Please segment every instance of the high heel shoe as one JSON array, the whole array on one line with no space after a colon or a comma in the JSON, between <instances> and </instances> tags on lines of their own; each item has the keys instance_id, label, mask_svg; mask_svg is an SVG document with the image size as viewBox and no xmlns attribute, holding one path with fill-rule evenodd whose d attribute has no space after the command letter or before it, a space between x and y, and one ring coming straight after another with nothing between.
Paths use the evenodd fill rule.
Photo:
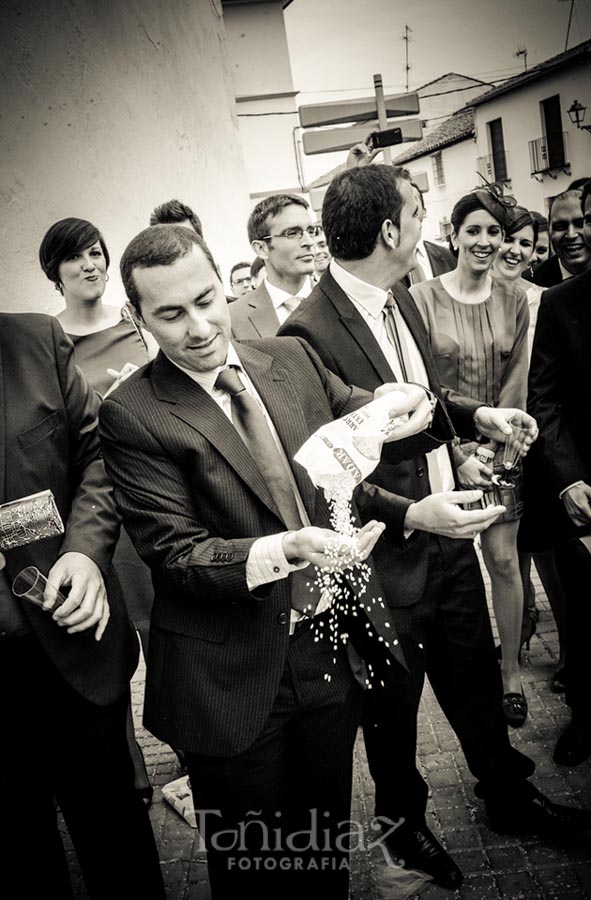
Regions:
<instances>
[{"instance_id":1,"label":"high heel shoe","mask_svg":"<svg viewBox=\"0 0 591 900\"><path fill-rule=\"evenodd\" d=\"M522 651L524 646L529 653L531 638L537 633L537 627L536 620L528 616L524 622L522 627L520 647L518 654L518 662L521 666L522 658ZM500 662L502 659L502 648L499 643L495 648L496 657Z\"/></svg>"},{"instance_id":2,"label":"high heel shoe","mask_svg":"<svg viewBox=\"0 0 591 900\"><path fill-rule=\"evenodd\" d=\"M524 620L522 626L520 646L518 657L518 662L521 666L521 660L522 652L524 645L529 653L531 638L537 633L537 623L535 618L531 616L530 610L528 610L528 614Z\"/></svg>"},{"instance_id":3,"label":"high heel shoe","mask_svg":"<svg viewBox=\"0 0 591 900\"><path fill-rule=\"evenodd\" d=\"M555 693L564 693L566 690L566 670L564 666L557 667L553 675L551 689Z\"/></svg>"},{"instance_id":4,"label":"high heel shoe","mask_svg":"<svg viewBox=\"0 0 591 900\"><path fill-rule=\"evenodd\" d=\"M514 728L521 727L526 720L528 712L528 705L523 690L519 693L505 693L503 697L503 709L507 723Z\"/></svg>"}]
</instances>

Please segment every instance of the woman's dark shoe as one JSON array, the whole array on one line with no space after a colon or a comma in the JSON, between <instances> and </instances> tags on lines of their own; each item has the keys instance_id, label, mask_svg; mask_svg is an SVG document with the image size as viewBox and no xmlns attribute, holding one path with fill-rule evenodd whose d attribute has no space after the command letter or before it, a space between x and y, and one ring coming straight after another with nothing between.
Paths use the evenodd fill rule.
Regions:
<instances>
[{"instance_id":1,"label":"woman's dark shoe","mask_svg":"<svg viewBox=\"0 0 591 900\"><path fill-rule=\"evenodd\" d=\"M503 697L503 709L507 723L514 728L521 727L524 723L527 717L528 711L528 704L523 692L519 693L505 693Z\"/></svg>"},{"instance_id":2,"label":"woman's dark shoe","mask_svg":"<svg viewBox=\"0 0 591 900\"><path fill-rule=\"evenodd\" d=\"M524 645L529 653L531 638L537 633L537 628L536 619L531 616L531 611L528 610L529 615L525 616L522 626L520 645L518 656L519 665L521 665L522 660L521 658Z\"/></svg>"},{"instance_id":3,"label":"woman's dark shoe","mask_svg":"<svg viewBox=\"0 0 591 900\"><path fill-rule=\"evenodd\" d=\"M152 802L153 794L153 789L151 785L148 785L144 787L136 788L136 795L139 797L146 808L149 808Z\"/></svg>"},{"instance_id":4,"label":"woman's dark shoe","mask_svg":"<svg viewBox=\"0 0 591 900\"><path fill-rule=\"evenodd\" d=\"M564 666L563 666L556 669L553 676L552 680L551 689L554 693L564 693L566 690L566 670Z\"/></svg>"}]
</instances>

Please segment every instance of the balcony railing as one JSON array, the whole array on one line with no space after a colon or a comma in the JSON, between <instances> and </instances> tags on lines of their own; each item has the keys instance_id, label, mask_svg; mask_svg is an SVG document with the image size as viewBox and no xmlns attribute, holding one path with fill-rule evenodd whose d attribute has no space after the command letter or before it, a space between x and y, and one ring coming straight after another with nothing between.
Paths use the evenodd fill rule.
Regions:
<instances>
[{"instance_id":1,"label":"balcony railing","mask_svg":"<svg viewBox=\"0 0 591 900\"><path fill-rule=\"evenodd\" d=\"M544 136L529 142L530 166L530 171L531 175L549 172L553 169L558 168L564 168L569 165L566 152L566 132L556 132L556 133Z\"/></svg>"},{"instance_id":2,"label":"balcony railing","mask_svg":"<svg viewBox=\"0 0 591 900\"><path fill-rule=\"evenodd\" d=\"M505 151L499 151L496 153L477 158L477 170L479 174L489 182L501 182L509 180L508 170L507 155Z\"/></svg>"}]
</instances>

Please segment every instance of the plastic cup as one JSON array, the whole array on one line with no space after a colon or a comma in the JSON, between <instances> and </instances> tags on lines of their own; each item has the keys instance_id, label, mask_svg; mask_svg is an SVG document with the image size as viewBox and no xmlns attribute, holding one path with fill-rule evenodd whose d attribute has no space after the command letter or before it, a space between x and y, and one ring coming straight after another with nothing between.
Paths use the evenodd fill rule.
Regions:
<instances>
[{"instance_id":1,"label":"plastic cup","mask_svg":"<svg viewBox=\"0 0 591 900\"><path fill-rule=\"evenodd\" d=\"M529 426L516 421L509 421L512 431L511 436L507 436L507 440L504 446L503 465L506 470L514 469L520 457L520 452L525 442L525 438L529 431Z\"/></svg>"},{"instance_id":2,"label":"plastic cup","mask_svg":"<svg viewBox=\"0 0 591 900\"><path fill-rule=\"evenodd\" d=\"M26 600L41 608L43 607L43 603L44 593L48 582L46 577L34 566L29 566L20 571L15 578L12 585L12 591L15 596ZM66 596L58 591L55 604L53 609L57 608L65 602Z\"/></svg>"}]
</instances>

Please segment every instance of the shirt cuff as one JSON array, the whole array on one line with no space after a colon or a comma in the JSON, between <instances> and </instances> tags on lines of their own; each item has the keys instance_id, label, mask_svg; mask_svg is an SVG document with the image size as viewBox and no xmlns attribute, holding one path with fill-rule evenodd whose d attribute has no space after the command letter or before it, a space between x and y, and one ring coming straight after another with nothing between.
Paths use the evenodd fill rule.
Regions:
<instances>
[{"instance_id":1,"label":"shirt cuff","mask_svg":"<svg viewBox=\"0 0 591 900\"><path fill-rule=\"evenodd\" d=\"M565 493L575 486L581 485L585 483L582 479L571 484L562 490L559 494L559 499L562 499Z\"/></svg>"},{"instance_id":2,"label":"shirt cuff","mask_svg":"<svg viewBox=\"0 0 591 900\"><path fill-rule=\"evenodd\" d=\"M287 531L257 539L252 545L246 563L246 575L247 587L251 592L261 585L286 578L291 572L304 568L310 564L306 561L296 564L289 563L283 551L283 539Z\"/></svg>"}]
</instances>

